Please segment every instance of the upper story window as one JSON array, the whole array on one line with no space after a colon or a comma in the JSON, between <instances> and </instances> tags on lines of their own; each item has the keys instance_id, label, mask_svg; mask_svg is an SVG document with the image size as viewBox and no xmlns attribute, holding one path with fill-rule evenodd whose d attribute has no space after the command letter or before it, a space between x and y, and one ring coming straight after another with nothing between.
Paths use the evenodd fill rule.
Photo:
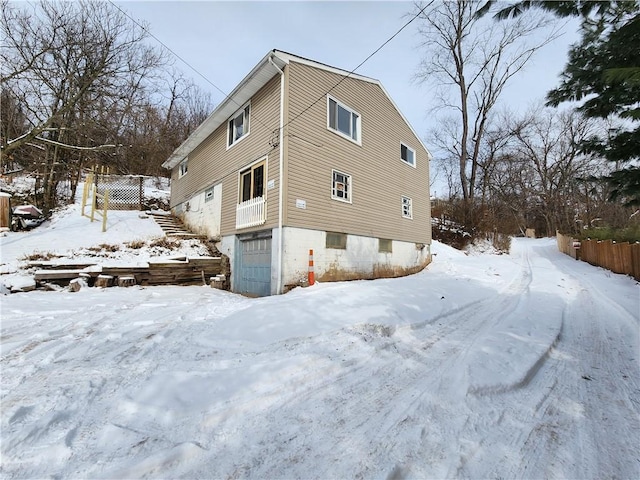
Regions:
<instances>
[{"instance_id":1,"label":"upper story window","mask_svg":"<svg viewBox=\"0 0 640 480\"><path fill-rule=\"evenodd\" d=\"M249 134L250 103L237 111L228 123L228 148Z\"/></svg>"},{"instance_id":2,"label":"upper story window","mask_svg":"<svg viewBox=\"0 0 640 480\"><path fill-rule=\"evenodd\" d=\"M264 197L266 176L265 173L266 165L265 161L261 161L240 172L240 203L256 198Z\"/></svg>"},{"instance_id":3,"label":"upper story window","mask_svg":"<svg viewBox=\"0 0 640 480\"><path fill-rule=\"evenodd\" d=\"M351 194L352 184L350 175L334 170L332 170L332 199L338 200L346 202L351 203L352 199Z\"/></svg>"},{"instance_id":4,"label":"upper story window","mask_svg":"<svg viewBox=\"0 0 640 480\"><path fill-rule=\"evenodd\" d=\"M345 137L361 145L361 118L359 114L330 96L328 96L328 128Z\"/></svg>"},{"instance_id":5,"label":"upper story window","mask_svg":"<svg viewBox=\"0 0 640 480\"><path fill-rule=\"evenodd\" d=\"M187 174L188 168L188 158L185 158L179 165L178 174L178 178L180 178Z\"/></svg>"},{"instance_id":6,"label":"upper story window","mask_svg":"<svg viewBox=\"0 0 640 480\"><path fill-rule=\"evenodd\" d=\"M400 154L402 161L414 167L416 166L416 157L415 150L401 142Z\"/></svg>"}]
</instances>

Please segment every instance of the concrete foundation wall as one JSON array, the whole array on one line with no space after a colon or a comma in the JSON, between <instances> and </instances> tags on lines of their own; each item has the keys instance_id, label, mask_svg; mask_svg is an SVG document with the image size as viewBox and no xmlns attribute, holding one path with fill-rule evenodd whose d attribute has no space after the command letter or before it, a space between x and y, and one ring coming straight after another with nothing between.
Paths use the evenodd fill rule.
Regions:
<instances>
[{"instance_id":1,"label":"concrete foundation wall","mask_svg":"<svg viewBox=\"0 0 640 480\"><path fill-rule=\"evenodd\" d=\"M219 238L221 229L222 184L219 184L213 187L213 195L207 202L205 197L206 191L199 192L191 197L186 201L173 208L173 213L180 218L189 229L193 232L213 238Z\"/></svg>"},{"instance_id":2,"label":"concrete foundation wall","mask_svg":"<svg viewBox=\"0 0 640 480\"><path fill-rule=\"evenodd\" d=\"M380 278L404 276L420 271L431 262L430 245L417 245L412 242L392 241L392 253L379 253L378 238L347 235L347 249L326 248L326 232L299 228L285 227L283 241L283 258L282 283L284 292L295 286L306 285L308 281L309 250L314 249L315 279L321 282ZM237 235L223 236L218 249L231 259L231 285L234 285L234 265L238 239ZM272 238L272 258L271 293L277 294L278 244L279 230L274 228L271 232Z\"/></svg>"},{"instance_id":3,"label":"concrete foundation wall","mask_svg":"<svg viewBox=\"0 0 640 480\"><path fill-rule=\"evenodd\" d=\"M429 244L419 249L414 242L392 241L392 253L379 253L378 238L347 235L347 249L338 249L326 248L326 232L313 230L285 227L284 232L284 249L283 282L285 288L306 283L308 276L308 260L309 248L314 250L315 279L321 282L403 276L422 270L431 260Z\"/></svg>"}]
</instances>

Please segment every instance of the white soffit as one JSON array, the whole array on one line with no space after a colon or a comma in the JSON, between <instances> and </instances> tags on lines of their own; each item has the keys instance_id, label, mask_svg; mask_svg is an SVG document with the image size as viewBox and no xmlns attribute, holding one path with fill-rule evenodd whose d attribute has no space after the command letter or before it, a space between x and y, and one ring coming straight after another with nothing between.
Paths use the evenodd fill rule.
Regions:
<instances>
[{"instance_id":1,"label":"white soffit","mask_svg":"<svg viewBox=\"0 0 640 480\"><path fill-rule=\"evenodd\" d=\"M216 107L212 113L171 155L162 165L166 169L172 169L221 125L225 122L248 101L279 72L269 61L270 56L279 69L283 69L286 62L279 58L270 51L227 97Z\"/></svg>"}]
</instances>

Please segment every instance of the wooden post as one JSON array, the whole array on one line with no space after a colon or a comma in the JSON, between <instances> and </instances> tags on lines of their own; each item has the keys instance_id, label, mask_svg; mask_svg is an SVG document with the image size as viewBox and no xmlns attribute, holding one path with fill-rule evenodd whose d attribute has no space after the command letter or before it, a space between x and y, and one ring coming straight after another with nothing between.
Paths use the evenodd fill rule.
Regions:
<instances>
[{"instance_id":1,"label":"wooden post","mask_svg":"<svg viewBox=\"0 0 640 480\"><path fill-rule=\"evenodd\" d=\"M87 176L84 183L83 192L82 202L81 215L85 217L85 209L86 203L90 194L93 190L94 174L94 166L91 171Z\"/></svg>"},{"instance_id":2,"label":"wooden post","mask_svg":"<svg viewBox=\"0 0 640 480\"><path fill-rule=\"evenodd\" d=\"M143 209L143 200L144 188L143 190L144 183L144 179L141 175L139 178L139 208L141 212Z\"/></svg>"},{"instance_id":3,"label":"wooden post","mask_svg":"<svg viewBox=\"0 0 640 480\"><path fill-rule=\"evenodd\" d=\"M109 190L105 188L105 191L103 199L104 207L102 216L103 216L102 228L102 232L106 231L107 216L108 206L109 194Z\"/></svg>"},{"instance_id":4,"label":"wooden post","mask_svg":"<svg viewBox=\"0 0 640 480\"><path fill-rule=\"evenodd\" d=\"M92 223L94 221L96 205L97 197L96 199L97 193L97 189L94 188L92 194L91 198L92 198L91 202L92 202L91 214L90 218Z\"/></svg>"}]
</instances>

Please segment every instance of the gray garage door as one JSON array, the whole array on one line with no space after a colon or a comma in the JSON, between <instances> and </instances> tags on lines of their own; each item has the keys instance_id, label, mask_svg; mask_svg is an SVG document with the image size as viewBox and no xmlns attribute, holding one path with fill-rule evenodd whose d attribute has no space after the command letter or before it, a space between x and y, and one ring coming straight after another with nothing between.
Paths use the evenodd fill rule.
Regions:
<instances>
[{"instance_id":1,"label":"gray garage door","mask_svg":"<svg viewBox=\"0 0 640 480\"><path fill-rule=\"evenodd\" d=\"M257 239L240 240L236 265L236 286L235 290L239 293L255 296L267 296L271 294L271 238L261 238Z\"/></svg>"}]
</instances>

